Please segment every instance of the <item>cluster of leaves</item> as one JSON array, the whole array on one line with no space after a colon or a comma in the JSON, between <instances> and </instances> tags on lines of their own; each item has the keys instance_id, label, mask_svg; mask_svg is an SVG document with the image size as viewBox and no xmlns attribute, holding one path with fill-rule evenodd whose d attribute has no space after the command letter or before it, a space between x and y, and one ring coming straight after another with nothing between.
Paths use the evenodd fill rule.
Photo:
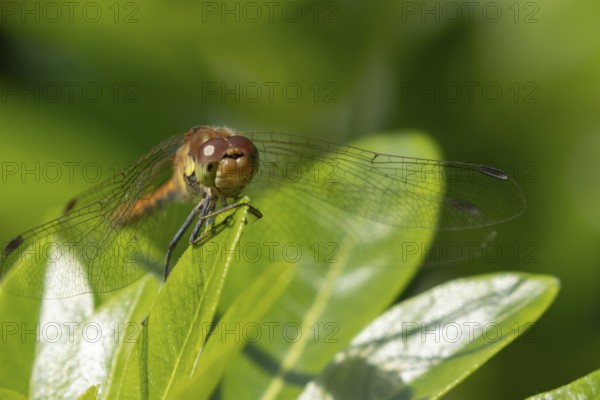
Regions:
<instances>
[{"instance_id":1,"label":"cluster of leaves","mask_svg":"<svg viewBox=\"0 0 600 400\"><path fill-rule=\"evenodd\" d=\"M190 248L180 260L168 282L156 296L156 280L148 277L127 288L95 309L92 295L44 303L41 321L95 321L105 331L123 335L118 341L113 334L93 343L77 328L73 338L65 337L55 343L39 343L29 390L33 398L79 397L84 399L109 398L208 398L221 380L227 367L243 356L244 336L229 335L232 340L222 340L222 335L210 333L209 328L217 310L224 282L231 264L231 258L222 263L216 255L200 269L192 261L192 253L197 249ZM514 273L503 273L457 280L433 289L390 309L370 324L338 353L321 373L314 376L301 395L305 398L411 398L437 397L449 390L517 336L511 326L536 320L551 302L559 286L554 278ZM238 295L219 320L220 325L238 326L258 321L281 299L295 272L289 266L274 264L261 273L249 287ZM457 321L476 321L483 324L496 323L502 333L493 337L474 333L472 337L436 340L423 340L437 327L457 323ZM246 219L245 210L238 210L231 228L226 231L227 242L232 245L239 241ZM142 321L150 303L150 311L138 333L110 331L110 321ZM270 376L271 383L265 397L275 399L289 383L283 373ZM590 390L590 380L599 379L597 374L566 390ZM244 385L233 377L228 373L226 386ZM5 388L4 398L25 398ZM418 327L401 321L423 321ZM254 369L265 368L255 364ZM292 371L296 365L287 365Z\"/></svg>"},{"instance_id":2,"label":"cluster of leaves","mask_svg":"<svg viewBox=\"0 0 600 400\"><path fill-rule=\"evenodd\" d=\"M0 319L4 322L0 369L1 397L21 400L27 392L31 398L197 398L209 398L215 394L224 398L373 398L437 398L450 390L510 342L518 338L551 305L559 286L556 278L519 273L497 273L451 281L387 309L391 301L408 283L421 262L421 253L398 262L402 250L394 245L410 238L431 242L431 232L408 232L348 217L343 226L362 240L360 249L348 244L340 246L336 263L323 270L310 254L308 263L272 262L250 266L238 261L234 252L204 253L201 264L197 261L202 248L190 246L180 258L168 280L156 295L157 280L150 276L109 295L88 294L61 300L33 301L0 294ZM223 248L232 249L243 244L248 220L247 208L241 206L227 220L230 225L215 237ZM266 215L252 240L285 237L284 211L274 208L286 193L270 193L265 197L274 203L269 212L280 216L272 225ZM593 394L599 378L597 373L540 398L568 397L577 394ZM327 232L313 232L309 223L304 247L329 237ZM278 334L267 333L268 326L276 328ZM27 336L35 325L37 333Z\"/></svg>"}]
</instances>

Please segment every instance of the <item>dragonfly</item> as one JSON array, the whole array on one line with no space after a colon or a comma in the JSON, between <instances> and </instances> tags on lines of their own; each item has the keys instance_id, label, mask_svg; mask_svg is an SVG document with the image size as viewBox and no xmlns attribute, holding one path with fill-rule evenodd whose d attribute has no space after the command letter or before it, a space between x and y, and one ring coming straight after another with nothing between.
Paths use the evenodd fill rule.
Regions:
<instances>
[{"instance_id":1,"label":"dragonfly","mask_svg":"<svg viewBox=\"0 0 600 400\"><path fill-rule=\"evenodd\" d=\"M455 230L488 226L512 219L524 211L526 204L524 194L514 179L500 169L481 164L424 159L373 152L359 148L292 134L252 131L239 132L223 127L199 126L163 141L115 177L97 184L69 201L60 217L18 235L4 246L0 262L0 286L8 292L27 297L48 298L65 298L88 292L109 292L126 286L147 273L149 261L164 255L162 266L165 281L172 269L171 260L178 243L191 228L188 243L198 246L213 230L216 216L239 206L235 201L251 189L259 192L268 188L283 189L309 197L311 202L323 202L351 215L390 226L411 229ZM188 212L182 222L165 212L162 219L151 217L174 204L183 204ZM166 245L153 242L152 238L162 232L166 220L179 226ZM248 211L258 219L264 214L251 204Z\"/></svg>"}]
</instances>

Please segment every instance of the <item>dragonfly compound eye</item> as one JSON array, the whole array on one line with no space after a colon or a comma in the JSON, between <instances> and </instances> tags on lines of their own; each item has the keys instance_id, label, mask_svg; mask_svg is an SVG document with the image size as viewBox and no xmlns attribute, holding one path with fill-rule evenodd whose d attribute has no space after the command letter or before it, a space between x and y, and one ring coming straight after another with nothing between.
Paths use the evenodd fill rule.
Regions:
<instances>
[{"instance_id":1,"label":"dragonfly compound eye","mask_svg":"<svg viewBox=\"0 0 600 400\"><path fill-rule=\"evenodd\" d=\"M200 147L196 159L196 167L195 171L197 180L203 185L209 187L215 187L215 181L220 163L226 155L229 144L224 138L214 138L204 142Z\"/></svg>"},{"instance_id":2,"label":"dragonfly compound eye","mask_svg":"<svg viewBox=\"0 0 600 400\"><path fill-rule=\"evenodd\" d=\"M202 185L218 189L220 193L226 197L234 197L240 194L242 190L251 180L258 169L258 162L259 158L258 151L254 145L248 138L241 136L232 136L227 138L215 138L208 140L200 147L196 161L196 175Z\"/></svg>"}]
</instances>

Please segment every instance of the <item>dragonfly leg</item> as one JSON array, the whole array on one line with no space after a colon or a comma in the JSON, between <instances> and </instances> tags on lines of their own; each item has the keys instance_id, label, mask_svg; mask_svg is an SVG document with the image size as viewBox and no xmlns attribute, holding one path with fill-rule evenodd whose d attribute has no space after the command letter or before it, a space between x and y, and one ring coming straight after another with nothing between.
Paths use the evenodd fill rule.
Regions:
<instances>
[{"instance_id":1,"label":"dragonfly leg","mask_svg":"<svg viewBox=\"0 0 600 400\"><path fill-rule=\"evenodd\" d=\"M189 242L191 244L195 242L197 238L199 233L204 226L208 225L212 222L209 218L207 221L207 216L214 210L215 204L213 197L210 196L206 198L205 203L202 208L199 219L194 228L190 237Z\"/></svg>"},{"instance_id":2,"label":"dragonfly leg","mask_svg":"<svg viewBox=\"0 0 600 400\"><path fill-rule=\"evenodd\" d=\"M169 264L172 252L183 235L199 212L201 205L204 209L205 202L205 198L194 207L190 213L169 244L165 258L165 262L164 265L165 269L164 276L164 282L170 273L170 268Z\"/></svg>"},{"instance_id":3,"label":"dragonfly leg","mask_svg":"<svg viewBox=\"0 0 600 400\"><path fill-rule=\"evenodd\" d=\"M215 212L214 211L214 215L218 214L218 213L244 205L245 204L236 204L228 205L225 197L222 197L222 203L223 207ZM255 207L250 204L245 203L248 207L248 211L257 218L262 218L262 213Z\"/></svg>"},{"instance_id":4,"label":"dragonfly leg","mask_svg":"<svg viewBox=\"0 0 600 400\"><path fill-rule=\"evenodd\" d=\"M248 211L253 215L258 218L262 218L262 213L256 208L249 204L245 203L233 203L235 204L228 205L217 210L203 217L206 218L211 218L225 211L226 211L242 206L248 206Z\"/></svg>"},{"instance_id":5,"label":"dragonfly leg","mask_svg":"<svg viewBox=\"0 0 600 400\"><path fill-rule=\"evenodd\" d=\"M242 206L248 206L248 209L251 214L258 218L262 218L262 213L257 209L251 205L244 203L241 204L236 203L228 205L210 213L200 217L200 220L206 219L211 220L217 215L223 212ZM214 231L212 229L198 236L197 234L199 229L194 228L194 234L190 238L190 244L195 245L202 240L209 234ZM226 218L225 220L218 224L216 228L223 226L227 222ZM196 226L200 225L201 221Z\"/></svg>"},{"instance_id":6,"label":"dragonfly leg","mask_svg":"<svg viewBox=\"0 0 600 400\"><path fill-rule=\"evenodd\" d=\"M226 225L230 219L231 215L225 218L225 219L214 226L209 230L204 232L198 236L197 235L194 239L190 238L190 244L192 245L196 245L210 235L216 234L221 230L226 227Z\"/></svg>"}]
</instances>

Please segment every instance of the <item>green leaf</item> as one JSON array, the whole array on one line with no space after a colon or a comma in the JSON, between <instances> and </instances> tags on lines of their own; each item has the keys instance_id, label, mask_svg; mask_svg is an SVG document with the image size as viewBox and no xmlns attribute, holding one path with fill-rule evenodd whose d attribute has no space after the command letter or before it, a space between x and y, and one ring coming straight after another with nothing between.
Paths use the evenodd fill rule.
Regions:
<instances>
[{"instance_id":1,"label":"green leaf","mask_svg":"<svg viewBox=\"0 0 600 400\"><path fill-rule=\"evenodd\" d=\"M303 394L303 398L318 399L342 398L347 399L368 399L398 398L407 399L438 398L464 379L502 348L514 340L535 322L552 302L559 288L559 282L553 277L514 273L500 273L452 281L434 288L394 307L378 318L356 337L348 348L337 355L333 361L317 379L309 385Z\"/></svg>"},{"instance_id":2,"label":"green leaf","mask_svg":"<svg viewBox=\"0 0 600 400\"><path fill-rule=\"evenodd\" d=\"M224 292L224 304L222 310L269 265L275 262L287 263L298 271L282 299L266 314L260 328L273 334L264 336L234 361L226 373L222 393L225 398L295 398L306 384L322 371L335 354L346 346L355 335L387 307L410 280L423 259L423 253L432 239L433 230L406 230L375 222L308 196L303 196L302 192L282 186L268 191L252 194L253 205L262 211L264 217L248 227L235 253L236 263ZM433 144L423 134L375 135L351 144L374 151L432 158L438 158L439 154ZM438 210L425 207L418 211L430 216ZM368 203L356 202L355 207L369 207ZM407 245L414 249L417 244L419 251L407 252Z\"/></svg>"},{"instance_id":3,"label":"green leaf","mask_svg":"<svg viewBox=\"0 0 600 400\"><path fill-rule=\"evenodd\" d=\"M95 385L90 387L87 391L78 398L78 400L93 400L97 399L100 387L100 385Z\"/></svg>"},{"instance_id":4,"label":"green leaf","mask_svg":"<svg viewBox=\"0 0 600 400\"><path fill-rule=\"evenodd\" d=\"M112 294L98 307L93 294L87 294L60 300L43 300L38 332L39 343L31 380L31 396L38 398L76 398L94 385L100 384L100 397L111 398L111 394L119 384L124 367L140 329L140 323L146 314L151 300L156 292L156 280L149 275L138 282Z\"/></svg>"},{"instance_id":5,"label":"green leaf","mask_svg":"<svg viewBox=\"0 0 600 400\"><path fill-rule=\"evenodd\" d=\"M4 400L25 400L26 398L24 395L18 392L8 389L4 388L0 388L0 398Z\"/></svg>"},{"instance_id":6,"label":"green leaf","mask_svg":"<svg viewBox=\"0 0 600 400\"><path fill-rule=\"evenodd\" d=\"M50 299L58 299L67 298L87 293L107 293L126 286L138 279L148 272L146 266L137 260L136 252L144 242L136 239L136 230L129 228L115 230L109 227L100 225L101 216L97 214L89 218L77 214L72 218L66 215L48 224L60 224L61 228L54 231L45 225L35 228L43 231L48 229L52 234L35 236L32 230L19 236L21 243L15 251L3 256L0 268L0 277L4 291L27 297ZM105 225L109 220L103 220Z\"/></svg>"},{"instance_id":7,"label":"green leaf","mask_svg":"<svg viewBox=\"0 0 600 400\"><path fill-rule=\"evenodd\" d=\"M0 387L22 393L29 393L29 381L35 357L35 349L38 342L36 332L38 325L40 304L39 300L20 297L11 295L0 289L0 320L2 337L0 339Z\"/></svg>"},{"instance_id":8,"label":"green leaf","mask_svg":"<svg viewBox=\"0 0 600 400\"><path fill-rule=\"evenodd\" d=\"M593 372L573 382L548 392L538 394L527 398L527 400L550 400L567 399L590 400L596 400L600 399L600 369Z\"/></svg>"},{"instance_id":9,"label":"green leaf","mask_svg":"<svg viewBox=\"0 0 600 400\"><path fill-rule=\"evenodd\" d=\"M293 276L294 271L289 265L277 263L271 266L260 275L251 286L239 295L228 309L222 319L220 319L211 333L193 376L191 383L183 393L182 398L189 398L202 399L209 398L230 361L241 351L247 341L253 342L264 334L261 329L259 323L264 315L282 296Z\"/></svg>"},{"instance_id":10,"label":"green leaf","mask_svg":"<svg viewBox=\"0 0 600 400\"><path fill-rule=\"evenodd\" d=\"M232 260L231 256L207 252L208 244L217 242L228 248L233 248L239 240L248 215L246 206L235 209L232 218L225 219L221 214L216 223L223 229L216 228L215 235L206 243L201 246L190 246L179 260L162 289L156 297L147 319L140 338L133 351L125 372L125 378L119 394L121 398L165 398L181 389L187 383L194 370L198 358L202 352L220 297L225 278ZM241 205L249 201L246 197L240 201Z\"/></svg>"}]
</instances>

